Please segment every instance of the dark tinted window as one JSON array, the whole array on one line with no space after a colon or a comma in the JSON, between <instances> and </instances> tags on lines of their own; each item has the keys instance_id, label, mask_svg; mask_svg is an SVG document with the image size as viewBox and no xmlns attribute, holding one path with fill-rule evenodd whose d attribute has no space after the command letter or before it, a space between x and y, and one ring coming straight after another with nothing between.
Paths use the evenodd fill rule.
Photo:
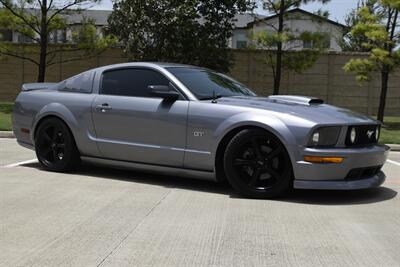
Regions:
<instances>
[{"instance_id":1,"label":"dark tinted window","mask_svg":"<svg viewBox=\"0 0 400 267\"><path fill-rule=\"evenodd\" d=\"M4 29L0 29L0 39L1 41L5 41L12 42L13 38L11 37L13 37L12 32L11 30Z\"/></svg>"},{"instance_id":2,"label":"dark tinted window","mask_svg":"<svg viewBox=\"0 0 400 267\"><path fill-rule=\"evenodd\" d=\"M250 96L256 96L253 92L242 84L227 76L210 70L198 68L171 67L167 69L175 76L200 100L213 98L213 95L220 97L233 96L241 96L245 95Z\"/></svg>"},{"instance_id":3,"label":"dark tinted window","mask_svg":"<svg viewBox=\"0 0 400 267\"><path fill-rule=\"evenodd\" d=\"M102 88L101 93L103 94L124 96L147 97L151 97L147 86L154 85L169 85L169 80L159 73L155 71L147 69L136 69L132 68L130 69L124 69L108 71L103 74L102 83Z\"/></svg>"},{"instance_id":4,"label":"dark tinted window","mask_svg":"<svg viewBox=\"0 0 400 267\"><path fill-rule=\"evenodd\" d=\"M70 78L65 81L65 85L63 89L69 91L87 92L91 92L92 90L93 76L94 72L92 71L88 71L81 74L74 76Z\"/></svg>"}]
</instances>

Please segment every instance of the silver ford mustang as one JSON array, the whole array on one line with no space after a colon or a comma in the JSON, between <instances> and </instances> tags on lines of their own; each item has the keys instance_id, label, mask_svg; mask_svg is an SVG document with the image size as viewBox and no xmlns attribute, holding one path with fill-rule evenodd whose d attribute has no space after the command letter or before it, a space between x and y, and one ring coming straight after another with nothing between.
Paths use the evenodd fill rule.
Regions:
<instances>
[{"instance_id":1,"label":"silver ford mustang","mask_svg":"<svg viewBox=\"0 0 400 267\"><path fill-rule=\"evenodd\" d=\"M387 159L389 147L378 144L380 125L377 121L348 110L324 104L322 100L310 97L290 96L257 97L250 89L229 77L210 70L192 66L162 63L127 63L102 67L87 71L58 83L24 84L16 100L13 116L13 130L20 145L34 149L43 168L50 171L65 172L75 169L81 160L166 174L219 181L227 180L233 188L245 196L257 198L272 198L282 194L291 188L348 190L378 187L386 180L381 168Z\"/></svg>"}]
</instances>

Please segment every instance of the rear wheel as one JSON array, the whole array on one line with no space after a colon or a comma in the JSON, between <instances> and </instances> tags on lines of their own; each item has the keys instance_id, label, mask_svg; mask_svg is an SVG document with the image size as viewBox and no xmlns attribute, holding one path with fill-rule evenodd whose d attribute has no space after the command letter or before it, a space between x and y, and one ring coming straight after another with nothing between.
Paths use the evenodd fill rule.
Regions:
<instances>
[{"instance_id":1,"label":"rear wheel","mask_svg":"<svg viewBox=\"0 0 400 267\"><path fill-rule=\"evenodd\" d=\"M76 146L75 141L69 129L65 123L56 118L50 118L41 123L38 128L35 138L35 147L37 158L44 169L57 172L66 172L74 169L80 164L80 156Z\"/></svg>"},{"instance_id":2,"label":"rear wheel","mask_svg":"<svg viewBox=\"0 0 400 267\"><path fill-rule=\"evenodd\" d=\"M224 167L227 178L233 188L243 195L253 198L271 198L276 197L286 192L292 185L293 175L291 163L289 156L285 148L278 138L269 132L259 129L247 129L240 132L230 141L225 152L224 159Z\"/></svg>"}]
</instances>

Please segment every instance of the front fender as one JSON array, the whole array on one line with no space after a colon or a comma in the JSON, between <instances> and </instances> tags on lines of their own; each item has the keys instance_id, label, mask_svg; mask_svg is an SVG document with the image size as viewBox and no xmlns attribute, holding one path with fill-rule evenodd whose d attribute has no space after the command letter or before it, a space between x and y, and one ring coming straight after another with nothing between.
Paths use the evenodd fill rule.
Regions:
<instances>
[{"instance_id":1,"label":"front fender","mask_svg":"<svg viewBox=\"0 0 400 267\"><path fill-rule=\"evenodd\" d=\"M225 135L234 129L239 128L245 126L253 126L262 128L272 133L279 138L281 142L287 146L295 145L297 141L287 126L278 118L274 116L267 116L260 114L256 114L249 112L247 113L243 113L237 114L223 121L216 130L213 137L217 140L217 144L219 144Z\"/></svg>"},{"instance_id":2,"label":"front fender","mask_svg":"<svg viewBox=\"0 0 400 267\"><path fill-rule=\"evenodd\" d=\"M264 129L270 132L276 136L282 143L285 147L288 153L292 163L296 162L297 140L290 129L282 120L275 116L271 115L266 116L262 114L255 114L250 112L248 113L243 113L237 114L227 119L217 128L215 132L215 136L216 144L213 146L215 150L213 151L214 159L215 159L219 145L224 137L228 134L235 129L242 127L250 126L259 127Z\"/></svg>"}]
</instances>

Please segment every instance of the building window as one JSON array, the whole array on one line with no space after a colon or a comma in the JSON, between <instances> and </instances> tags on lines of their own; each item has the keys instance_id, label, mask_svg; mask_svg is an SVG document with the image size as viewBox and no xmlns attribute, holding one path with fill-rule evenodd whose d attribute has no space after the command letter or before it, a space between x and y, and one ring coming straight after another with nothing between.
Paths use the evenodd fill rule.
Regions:
<instances>
[{"instance_id":1,"label":"building window","mask_svg":"<svg viewBox=\"0 0 400 267\"><path fill-rule=\"evenodd\" d=\"M313 46L313 41L311 40L304 40L303 43L303 48L306 49L311 49Z\"/></svg>"},{"instance_id":2,"label":"building window","mask_svg":"<svg viewBox=\"0 0 400 267\"><path fill-rule=\"evenodd\" d=\"M236 43L235 44L237 49L243 49L247 48L247 34L243 32L239 32L235 33L234 39Z\"/></svg>"},{"instance_id":3,"label":"building window","mask_svg":"<svg viewBox=\"0 0 400 267\"><path fill-rule=\"evenodd\" d=\"M18 43L32 43L33 41L33 39L25 35L21 34L19 34L18 37Z\"/></svg>"},{"instance_id":4,"label":"building window","mask_svg":"<svg viewBox=\"0 0 400 267\"><path fill-rule=\"evenodd\" d=\"M327 49L329 49L331 46L331 39L330 34L326 33L322 33L322 38L321 40L322 44L322 48ZM304 40L303 43L303 48L306 49L310 49L315 47L314 41L312 40Z\"/></svg>"},{"instance_id":5,"label":"building window","mask_svg":"<svg viewBox=\"0 0 400 267\"><path fill-rule=\"evenodd\" d=\"M329 34L325 33L323 37L322 44L323 48L327 49L331 47L331 36Z\"/></svg>"},{"instance_id":6,"label":"building window","mask_svg":"<svg viewBox=\"0 0 400 267\"><path fill-rule=\"evenodd\" d=\"M236 44L236 48L239 49L243 49L247 48L247 41L237 41Z\"/></svg>"},{"instance_id":7,"label":"building window","mask_svg":"<svg viewBox=\"0 0 400 267\"><path fill-rule=\"evenodd\" d=\"M0 29L0 39L1 41L12 42L13 40L13 32L11 30L5 29Z\"/></svg>"},{"instance_id":8,"label":"building window","mask_svg":"<svg viewBox=\"0 0 400 267\"><path fill-rule=\"evenodd\" d=\"M49 35L49 42L55 44L66 43L67 39L67 35L66 30L54 30L56 31L52 31Z\"/></svg>"}]
</instances>

